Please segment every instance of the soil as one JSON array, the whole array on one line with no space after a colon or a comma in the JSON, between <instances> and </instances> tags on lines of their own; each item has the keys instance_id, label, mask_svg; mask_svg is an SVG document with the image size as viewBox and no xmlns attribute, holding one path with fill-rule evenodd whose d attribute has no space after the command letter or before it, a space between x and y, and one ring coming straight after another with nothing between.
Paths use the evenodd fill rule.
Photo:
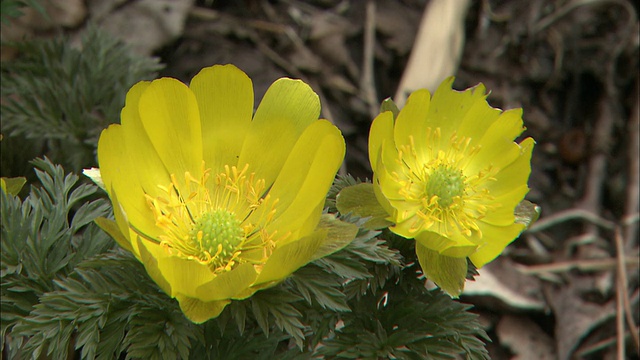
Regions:
<instances>
[{"instance_id":1,"label":"soil","mask_svg":"<svg viewBox=\"0 0 640 360\"><path fill-rule=\"evenodd\" d=\"M539 205L543 213L539 221L507 249L504 255L482 271L476 285L470 286L461 301L473 303L493 341L488 346L493 359L612 359L625 353L627 358L638 357L639 287L638 264L639 124L639 62L638 2L563 0L485 0L470 2L462 17L462 31L454 34L464 40L460 53L442 48L431 48L433 57L444 56L456 77L453 88L461 90L481 82L490 90L489 104L504 109L523 107L526 131L522 136L536 139L527 199ZM348 143L344 171L361 178L372 178L367 155L367 139L373 111L383 99L394 96L407 65L425 9L435 0L402 0L350 1L346 0L266 1L201 0L184 5L183 27L168 28L163 44L152 51L166 66L160 74L187 81L202 68L217 63L234 63L253 79L257 103L270 83L282 76L304 79L322 98L323 116L340 127ZM120 11L136 1L126 1L109 11ZM96 7L87 6L89 18ZM615 345L624 337L624 347Z\"/></svg>"}]
</instances>

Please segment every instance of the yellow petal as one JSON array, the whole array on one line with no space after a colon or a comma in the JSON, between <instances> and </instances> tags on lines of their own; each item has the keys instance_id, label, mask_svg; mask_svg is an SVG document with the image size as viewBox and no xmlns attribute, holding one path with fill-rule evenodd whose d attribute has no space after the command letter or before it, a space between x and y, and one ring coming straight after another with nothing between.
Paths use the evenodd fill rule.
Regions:
<instances>
[{"instance_id":1,"label":"yellow petal","mask_svg":"<svg viewBox=\"0 0 640 360\"><path fill-rule=\"evenodd\" d=\"M120 125L110 125L101 135L98 144L98 155L102 177L114 206L114 212L121 231L126 233L123 227L125 222L129 222L143 233L150 237L156 237L158 232L153 215L144 197L144 188L141 181L146 179L142 173L145 167L138 163L134 163L133 153L129 150L125 141L125 127ZM115 204L120 204L119 208Z\"/></svg>"},{"instance_id":2,"label":"yellow petal","mask_svg":"<svg viewBox=\"0 0 640 360\"><path fill-rule=\"evenodd\" d=\"M530 163L534 142L532 138L526 138L518 148L518 157L510 164L499 172L494 176L495 181L486 182L485 188L488 189L491 195L497 197L510 192L526 184L531 172L531 167Z\"/></svg>"},{"instance_id":3,"label":"yellow petal","mask_svg":"<svg viewBox=\"0 0 640 360\"><path fill-rule=\"evenodd\" d=\"M506 226L512 224L515 220L514 209L523 200L529 189L525 182L520 186L507 193L495 198L492 203L497 205L499 207L490 211L482 218L482 221L493 225L502 226Z\"/></svg>"},{"instance_id":4,"label":"yellow petal","mask_svg":"<svg viewBox=\"0 0 640 360\"><path fill-rule=\"evenodd\" d=\"M478 247L478 245L461 236L458 237L454 240L442 236L437 233L429 231L423 231L415 237L417 243L420 243L421 245L446 256L455 257L466 257L472 254Z\"/></svg>"},{"instance_id":5,"label":"yellow petal","mask_svg":"<svg viewBox=\"0 0 640 360\"><path fill-rule=\"evenodd\" d=\"M386 220L393 221L397 216L396 211L390 203L388 199L382 193L380 181L378 177L378 173L374 172L373 178L372 183L373 181L373 188L375 196L379 203L386 211L389 216Z\"/></svg>"},{"instance_id":6,"label":"yellow petal","mask_svg":"<svg viewBox=\"0 0 640 360\"><path fill-rule=\"evenodd\" d=\"M144 266L147 273L153 280L165 293L171 295L173 293L171 284L166 280L159 269L158 265L158 261L155 257L156 254L149 251L145 245L144 247L143 241L137 236L131 239L132 243L135 242L140 254L139 260L141 261ZM144 243L148 243L148 241L144 241Z\"/></svg>"},{"instance_id":7,"label":"yellow petal","mask_svg":"<svg viewBox=\"0 0 640 360\"><path fill-rule=\"evenodd\" d=\"M202 69L192 80L190 86L195 95L197 101L201 119L203 150L203 154L207 167L211 168L214 175L223 172L225 165L233 166L237 164L240 153L253 113L253 103L254 99L252 82L246 74L233 65L216 66Z\"/></svg>"},{"instance_id":8,"label":"yellow petal","mask_svg":"<svg viewBox=\"0 0 640 360\"><path fill-rule=\"evenodd\" d=\"M188 319L197 324L203 323L208 320L219 316L224 309L230 302L229 300L205 302L201 301L201 300L188 297L178 293L176 297L182 311Z\"/></svg>"},{"instance_id":9,"label":"yellow petal","mask_svg":"<svg viewBox=\"0 0 640 360\"><path fill-rule=\"evenodd\" d=\"M248 288L256 280L257 274L253 264L247 263L236 265L231 271L226 271L218 273L216 277L207 282L196 289L196 297L203 301L221 300L234 298Z\"/></svg>"},{"instance_id":10,"label":"yellow petal","mask_svg":"<svg viewBox=\"0 0 640 360\"><path fill-rule=\"evenodd\" d=\"M404 194L405 187L400 181L410 181L403 175L404 169L398 169L399 172L390 173L390 167L383 166L379 165L374 175L379 184L379 190L380 194L375 195L384 197L389 205L394 210L390 212L387 207L389 214L393 215L393 221L398 223L416 215L417 211L421 208L421 202L418 198L410 199ZM379 201L384 208L386 205L384 201ZM386 148L386 141L382 146Z\"/></svg>"},{"instance_id":11,"label":"yellow petal","mask_svg":"<svg viewBox=\"0 0 640 360\"><path fill-rule=\"evenodd\" d=\"M426 154L426 147L430 144L426 144L424 135L429 125L427 119L431 102L431 96L428 90L422 89L412 93L407 100L406 104L399 113L395 122L393 133L395 144L398 148L404 145L409 145L411 142L410 137L415 145L416 154L418 157L418 161L423 161ZM416 164L407 164L409 167L416 166ZM413 158L407 157L405 161Z\"/></svg>"},{"instance_id":12,"label":"yellow petal","mask_svg":"<svg viewBox=\"0 0 640 360\"><path fill-rule=\"evenodd\" d=\"M504 227L491 225L480 221L478 225L486 242L485 244L480 246L477 251L469 256L472 261L477 268L480 268L494 259L501 254L505 247L518 237L519 234L525 229L525 225L517 223Z\"/></svg>"},{"instance_id":13,"label":"yellow petal","mask_svg":"<svg viewBox=\"0 0 640 360\"><path fill-rule=\"evenodd\" d=\"M283 78L273 83L267 91L254 116L241 151L238 163L241 168L245 164L250 164L250 171L256 173L256 178L265 180L267 188L271 185L275 179L300 135L306 127L318 119L320 111L320 105L318 97L307 84L299 80Z\"/></svg>"},{"instance_id":14,"label":"yellow petal","mask_svg":"<svg viewBox=\"0 0 640 360\"><path fill-rule=\"evenodd\" d=\"M122 111L121 115L123 139L126 145L127 153L127 160L129 163L130 178L135 175L138 181L134 184L130 183L129 178L121 179L130 187L136 187L133 191L139 192L140 188L147 194L153 196L157 194L159 190L158 185L167 186L170 181L169 173L165 167L149 138L140 118L139 100L143 93L149 86L151 82L140 82L133 87L127 94L126 104Z\"/></svg>"},{"instance_id":15,"label":"yellow petal","mask_svg":"<svg viewBox=\"0 0 640 360\"><path fill-rule=\"evenodd\" d=\"M278 230L281 234L290 231L294 231L298 225L313 214L318 218L320 214L317 209L317 205L324 202L325 197L344 158L345 148L344 140L339 130L326 120L318 120L306 128L296 143L282 168L269 193L273 199L278 199L276 217L270 225L268 230ZM294 234L294 237L308 235L306 234ZM310 224L313 229L317 223L317 218L315 223Z\"/></svg>"},{"instance_id":16,"label":"yellow petal","mask_svg":"<svg viewBox=\"0 0 640 360\"><path fill-rule=\"evenodd\" d=\"M374 169L374 176L379 186L376 190L378 196L382 195L387 201L380 201L381 205L393 216L393 222L401 222L414 215L419 208L416 202L409 201L403 193L405 186L402 182L406 182L411 180L404 174L408 170L405 165L398 161L398 153L392 141L383 140L378 163L376 169Z\"/></svg>"},{"instance_id":17,"label":"yellow petal","mask_svg":"<svg viewBox=\"0 0 640 360\"><path fill-rule=\"evenodd\" d=\"M197 178L201 169L203 157L201 124L198 107L195 96L189 88L177 80L168 78L164 78L154 81L145 89L140 98L139 103L140 118L152 144L169 173L182 178L187 170Z\"/></svg>"},{"instance_id":18,"label":"yellow petal","mask_svg":"<svg viewBox=\"0 0 640 360\"><path fill-rule=\"evenodd\" d=\"M317 231L310 235L293 242L288 243L275 249L271 256L264 266L254 285L269 284L282 280L312 260L314 254L319 249L327 235L327 229Z\"/></svg>"},{"instance_id":19,"label":"yellow petal","mask_svg":"<svg viewBox=\"0 0 640 360\"><path fill-rule=\"evenodd\" d=\"M369 134L368 149L369 158L372 169L376 170L379 154L382 147L383 140L388 142L393 143L393 115L390 111L379 114L372 122Z\"/></svg>"},{"instance_id":20,"label":"yellow petal","mask_svg":"<svg viewBox=\"0 0 640 360\"><path fill-rule=\"evenodd\" d=\"M479 143L481 147L480 151L475 155L468 158L468 161L464 171L469 174L478 172L491 165L499 169L514 161L520 153L520 147L513 140L525 130L521 116L521 109L514 109L505 112L489 127Z\"/></svg>"},{"instance_id":21,"label":"yellow petal","mask_svg":"<svg viewBox=\"0 0 640 360\"><path fill-rule=\"evenodd\" d=\"M486 90L483 84L479 84L475 87L461 92L453 90L451 87L455 78L451 77L443 81L433 95L427 118L426 126L434 129L439 127L441 130L441 136L440 141L432 145L439 149L441 149L449 144L450 138L454 131L458 131L466 115L474 105L478 102L486 103Z\"/></svg>"},{"instance_id":22,"label":"yellow petal","mask_svg":"<svg viewBox=\"0 0 640 360\"><path fill-rule=\"evenodd\" d=\"M131 228L127 218L118 200L117 192L112 188L107 192L110 193L110 199L112 204L112 208L114 215L115 221L120 233L125 237L127 242L131 243L131 239L136 237L131 237Z\"/></svg>"},{"instance_id":23,"label":"yellow petal","mask_svg":"<svg viewBox=\"0 0 640 360\"><path fill-rule=\"evenodd\" d=\"M170 296L174 297L178 294L182 294L189 297L198 298L197 289L204 284L212 280L214 275L208 266L202 264L197 261L181 258L175 255L171 255L168 250L159 245L149 241L139 239L138 244L142 256L142 260L149 274L159 285L166 282L170 287L170 291L166 291Z\"/></svg>"},{"instance_id":24,"label":"yellow petal","mask_svg":"<svg viewBox=\"0 0 640 360\"><path fill-rule=\"evenodd\" d=\"M97 225L104 231L110 235L121 247L128 251L133 252L133 250L129 241L123 234L118 227L115 221L103 217L99 217L94 220Z\"/></svg>"},{"instance_id":25,"label":"yellow petal","mask_svg":"<svg viewBox=\"0 0 640 360\"><path fill-rule=\"evenodd\" d=\"M463 117L459 127L456 131L460 136L471 138L471 146L477 145L487 131L499 118L502 112L500 109L492 108L483 97L483 100L478 99L473 103Z\"/></svg>"}]
</instances>

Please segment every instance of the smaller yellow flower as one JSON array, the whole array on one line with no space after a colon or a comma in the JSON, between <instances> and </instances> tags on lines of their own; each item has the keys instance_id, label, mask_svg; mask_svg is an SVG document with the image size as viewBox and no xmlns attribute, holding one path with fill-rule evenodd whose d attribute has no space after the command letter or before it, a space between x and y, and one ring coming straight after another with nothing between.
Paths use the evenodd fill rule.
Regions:
<instances>
[{"instance_id":1,"label":"smaller yellow flower","mask_svg":"<svg viewBox=\"0 0 640 360\"><path fill-rule=\"evenodd\" d=\"M185 315L196 323L218 316L230 300L247 298L257 291L275 285L300 267L317 258L346 245L356 235L357 227L321 216L325 197L344 156L345 147L341 132L326 120L318 120L320 105L317 95L300 80L281 79L272 84L253 116L253 90L251 80L233 65L207 67L196 75L189 86L168 78L136 84L128 93L120 125L112 125L101 134L98 147L101 180L113 203L115 222L98 218L97 223L141 261L152 279L168 294L178 300Z\"/></svg>"},{"instance_id":2,"label":"smaller yellow flower","mask_svg":"<svg viewBox=\"0 0 640 360\"><path fill-rule=\"evenodd\" d=\"M406 238L415 238L417 251L422 267L433 266L434 258L427 260L427 255L433 252L440 256L463 259L469 257L477 267L481 267L499 255L505 247L519 235L526 225L515 222L514 210L528 192L527 180L531 171L530 161L534 140L530 137L517 144L513 140L524 131L521 109L503 111L490 107L486 101L486 93L483 85L461 92L450 89L454 78L449 78L442 83L432 97L427 90L418 90L411 94L406 105L395 118L391 111L384 112L377 116L371 127L369 139L369 156L374 175L374 189L376 196L394 224L390 229L395 233Z\"/></svg>"}]
</instances>

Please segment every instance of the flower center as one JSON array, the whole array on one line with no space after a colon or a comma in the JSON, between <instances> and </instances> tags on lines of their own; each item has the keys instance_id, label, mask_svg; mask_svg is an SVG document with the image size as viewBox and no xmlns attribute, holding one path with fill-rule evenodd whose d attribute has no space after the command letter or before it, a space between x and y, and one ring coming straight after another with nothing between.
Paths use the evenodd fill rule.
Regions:
<instances>
[{"instance_id":1,"label":"flower center","mask_svg":"<svg viewBox=\"0 0 640 360\"><path fill-rule=\"evenodd\" d=\"M218 254L223 259L230 259L236 249L242 242L244 238L244 232L240 223L232 212L222 209L218 209L211 212L205 213L195 222L190 232L190 240L199 244L200 248L210 254Z\"/></svg>"},{"instance_id":2,"label":"flower center","mask_svg":"<svg viewBox=\"0 0 640 360\"><path fill-rule=\"evenodd\" d=\"M429 198L437 197L438 206L445 208L449 207L453 203L455 198L460 198L464 195L465 187L465 178L461 170L442 165L434 168L432 173L428 177L426 182L425 191Z\"/></svg>"},{"instance_id":3,"label":"flower center","mask_svg":"<svg viewBox=\"0 0 640 360\"><path fill-rule=\"evenodd\" d=\"M289 234L282 234L276 239L276 231L266 231L275 216L277 199L271 199L263 179L255 179L254 174L247 174L248 165L242 169L226 166L224 171L212 177L203 162L198 179L186 171L183 180L179 180L175 175L171 175L171 183L167 186L158 186L160 190L159 196L153 197L146 194L146 200L155 217L156 225L160 231L154 238L139 232L146 239L157 243L166 249L172 255L196 261L209 266L216 271L230 271L236 264L249 262L258 265L266 261L275 247L276 242Z\"/></svg>"},{"instance_id":4,"label":"flower center","mask_svg":"<svg viewBox=\"0 0 640 360\"><path fill-rule=\"evenodd\" d=\"M493 198L483 185L492 180L497 170L490 166L476 173L470 173L465 168L470 160L480 150L480 146L471 146L471 138L453 133L446 143L442 137L440 128L427 128L425 146L419 152L416 147L413 136L409 136L409 143L398 147L399 156L397 161L401 171L392 173L393 179L398 186L398 196L404 202L412 203L418 208L415 219L411 220L409 232L417 234L425 230L434 231L447 236L459 231L469 237L474 232L481 236L477 223L487 212L497 208L491 204ZM409 220L415 214L407 211L398 213L401 221Z\"/></svg>"}]
</instances>

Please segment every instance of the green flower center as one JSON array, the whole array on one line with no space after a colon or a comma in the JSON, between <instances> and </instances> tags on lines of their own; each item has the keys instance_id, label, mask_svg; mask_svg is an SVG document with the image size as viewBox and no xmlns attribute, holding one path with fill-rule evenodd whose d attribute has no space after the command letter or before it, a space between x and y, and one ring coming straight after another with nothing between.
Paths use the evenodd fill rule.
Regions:
<instances>
[{"instance_id":1,"label":"green flower center","mask_svg":"<svg viewBox=\"0 0 640 360\"><path fill-rule=\"evenodd\" d=\"M437 202L440 207L445 208L453 204L455 198L464 196L465 186L465 178L461 170L441 165L434 169L427 179L425 191L429 198L437 197Z\"/></svg>"},{"instance_id":2,"label":"green flower center","mask_svg":"<svg viewBox=\"0 0 640 360\"><path fill-rule=\"evenodd\" d=\"M233 213L223 209L219 209L214 211L205 213L197 220L190 232L190 237L192 241L199 245L202 250L212 256L218 255L222 259L227 259L231 258L234 252L244 239L244 232L239 221Z\"/></svg>"}]
</instances>

